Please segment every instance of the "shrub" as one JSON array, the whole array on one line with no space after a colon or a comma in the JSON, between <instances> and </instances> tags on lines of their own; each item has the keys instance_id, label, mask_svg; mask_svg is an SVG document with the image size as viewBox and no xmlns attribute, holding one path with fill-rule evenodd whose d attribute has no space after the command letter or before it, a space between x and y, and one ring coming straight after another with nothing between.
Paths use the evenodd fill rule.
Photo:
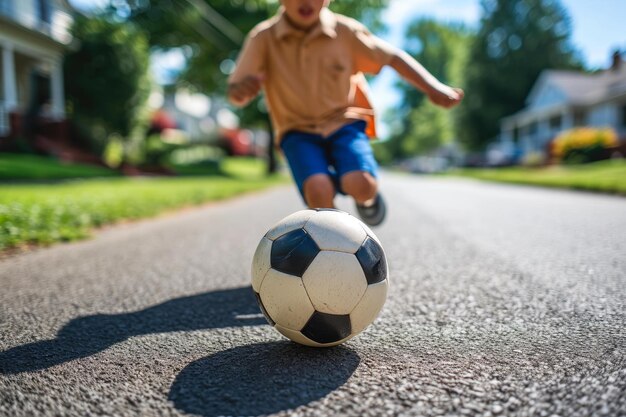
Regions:
<instances>
[{"instance_id":1,"label":"shrub","mask_svg":"<svg viewBox=\"0 0 626 417\"><path fill-rule=\"evenodd\" d=\"M556 160L568 163L585 163L599 160L607 158L609 154L606 149L616 146L618 143L616 132L610 128L597 128L583 127L569 130L563 132L556 137L552 143L552 153Z\"/></svg>"}]
</instances>

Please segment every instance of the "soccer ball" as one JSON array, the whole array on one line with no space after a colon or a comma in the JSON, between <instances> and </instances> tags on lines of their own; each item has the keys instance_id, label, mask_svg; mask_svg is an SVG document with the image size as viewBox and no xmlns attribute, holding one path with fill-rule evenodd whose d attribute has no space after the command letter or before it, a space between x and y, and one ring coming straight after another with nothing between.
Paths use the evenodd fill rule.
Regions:
<instances>
[{"instance_id":1,"label":"soccer ball","mask_svg":"<svg viewBox=\"0 0 626 417\"><path fill-rule=\"evenodd\" d=\"M379 240L369 228L359 220L347 213L332 209L308 209L291 214L270 229L261 240L254 255L252 266L252 286L262 311L268 322L282 334L295 342L310 346L322 347L338 345L357 335L375 319L385 302L388 284L388 269L385 254Z\"/></svg>"}]
</instances>

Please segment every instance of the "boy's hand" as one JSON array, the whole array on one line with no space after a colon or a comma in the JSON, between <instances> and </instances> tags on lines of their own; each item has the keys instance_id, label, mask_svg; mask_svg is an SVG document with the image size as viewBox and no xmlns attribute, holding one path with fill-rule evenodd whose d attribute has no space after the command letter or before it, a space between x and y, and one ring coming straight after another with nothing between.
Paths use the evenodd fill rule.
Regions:
<instances>
[{"instance_id":1,"label":"boy's hand","mask_svg":"<svg viewBox=\"0 0 626 417\"><path fill-rule=\"evenodd\" d=\"M261 88L264 77L263 75L249 75L239 82L230 84L228 88L228 97L232 103L238 106L242 106L246 104L251 100L257 96Z\"/></svg>"},{"instance_id":2,"label":"boy's hand","mask_svg":"<svg viewBox=\"0 0 626 417\"><path fill-rule=\"evenodd\" d=\"M434 86L429 90L427 94L431 102L442 107L446 108L450 108L455 106L460 103L464 96L464 91L459 88L453 88L443 84L438 85Z\"/></svg>"},{"instance_id":3,"label":"boy's hand","mask_svg":"<svg viewBox=\"0 0 626 417\"><path fill-rule=\"evenodd\" d=\"M428 96L431 102L445 108L450 108L460 103L464 96L463 90L450 87L440 82L431 74L418 62L406 52L398 49L389 65L393 68L405 79Z\"/></svg>"}]
</instances>

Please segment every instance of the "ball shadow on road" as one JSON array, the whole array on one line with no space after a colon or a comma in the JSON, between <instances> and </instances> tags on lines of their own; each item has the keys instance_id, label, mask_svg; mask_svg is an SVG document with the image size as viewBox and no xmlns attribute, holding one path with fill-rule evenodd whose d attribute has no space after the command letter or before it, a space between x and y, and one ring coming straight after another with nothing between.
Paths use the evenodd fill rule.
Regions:
<instances>
[{"instance_id":1,"label":"ball shadow on road","mask_svg":"<svg viewBox=\"0 0 626 417\"><path fill-rule=\"evenodd\" d=\"M284 341L280 342L254 344L232 348L193 362L180 372L171 387L168 399L181 411L207 417L220 416L254 416L265 415L295 408L323 398L344 384L356 369L361 359L352 349L341 346L327 349L311 348Z\"/></svg>"},{"instance_id":2,"label":"ball shadow on road","mask_svg":"<svg viewBox=\"0 0 626 417\"><path fill-rule=\"evenodd\" d=\"M0 374L12 374L40 370L98 353L119 342L133 336L158 333L199 330L243 326L261 325L266 323L260 313L252 288L248 286L239 288L214 291L175 299L135 312L119 314L101 314L79 317L70 321L58 332L55 339L38 341L19 346L0 352Z\"/></svg>"}]
</instances>

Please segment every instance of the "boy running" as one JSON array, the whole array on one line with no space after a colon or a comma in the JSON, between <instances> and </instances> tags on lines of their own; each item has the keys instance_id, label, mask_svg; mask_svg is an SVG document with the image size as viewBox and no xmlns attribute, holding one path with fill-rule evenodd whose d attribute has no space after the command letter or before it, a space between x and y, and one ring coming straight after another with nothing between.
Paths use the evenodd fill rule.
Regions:
<instances>
[{"instance_id":1,"label":"boy running","mask_svg":"<svg viewBox=\"0 0 626 417\"><path fill-rule=\"evenodd\" d=\"M277 15L257 25L248 35L239 56L235 70L229 78L228 97L233 104L242 107L256 97L260 90L264 90L277 145L281 147L302 197L310 208L333 208L336 192L349 195L355 200L358 213L364 222L375 227L384 220L386 210L384 201L378 191L377 174L378 167L367 137L375 137L374 112L367 95L367 85L363 74L377 74L385 64L391 66L408 82L425 93L433 103L449 109L463 100L463 90L444 85L408 54L388 44L371 34L365 26L353 19L334 13L328 9L329 0L281 0L282 6Z\"/></svg>"}]
</instances>

